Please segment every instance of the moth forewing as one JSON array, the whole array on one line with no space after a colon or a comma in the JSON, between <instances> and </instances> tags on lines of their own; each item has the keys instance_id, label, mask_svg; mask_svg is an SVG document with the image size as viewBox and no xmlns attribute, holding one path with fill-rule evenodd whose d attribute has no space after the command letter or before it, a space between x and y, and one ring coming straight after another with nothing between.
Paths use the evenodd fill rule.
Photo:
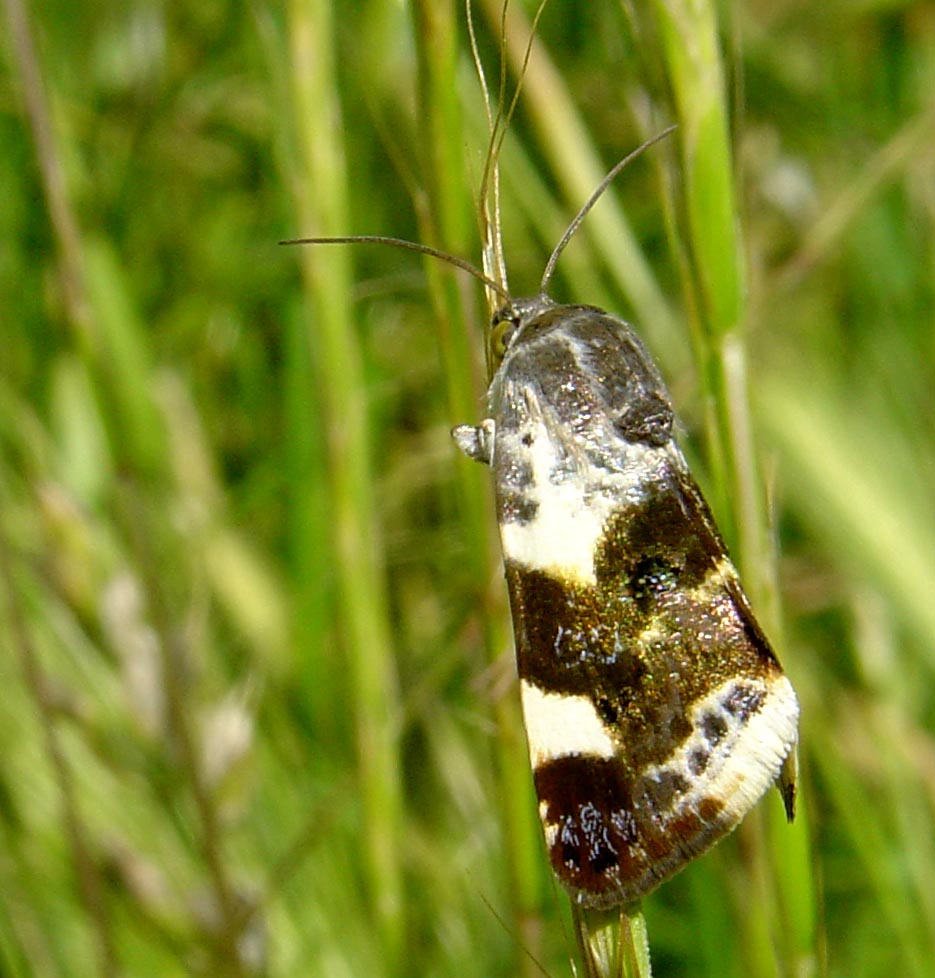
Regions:
<instances>
[{"instance_id":1,"label":"moth forewing","mask_svg":"<svg viewBox=\"0 0 935 978\"><path fill-rule=\"evenodd\" d=\"M455 428L455 439L468 456L492 465L501 538L513 619L522 702L541 820L553 870L577 902L584 907L609 907L636 901L737 825L772 783L780 777L790 813L798 708L794 693L755 619L706 504L672 435L674 411L659 372L639 338L626 323L595 307L557 304L542 295L512 302L495 317L506 325L502 358L488 392L488 417L480 426Z\"/></svg>"}]
</instances>

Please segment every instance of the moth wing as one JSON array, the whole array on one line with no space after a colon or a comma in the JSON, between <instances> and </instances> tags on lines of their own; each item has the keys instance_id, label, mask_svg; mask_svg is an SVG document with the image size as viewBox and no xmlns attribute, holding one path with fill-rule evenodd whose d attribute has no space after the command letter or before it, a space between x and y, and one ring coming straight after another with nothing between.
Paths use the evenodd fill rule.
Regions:
<instances>
[{"instance_id":1,"label":"moth wing","mask_svg":"<svg viewBox=\"0 0 935 978\"><path fill-rule=\"evenodd\" d=\"M552 865L561 882L586 906L609 906L640 898L734 828L778 776L795 743L798 709L795 696L753 614L706 505L675 443L643 449L638 493L631 472L603 473L575 505L582 510L554 523L551 548L517 547L517 520L502 526L524 713L540 811ZM557 497L552 506L541 488L537 495L526 493L524 505L534 518L564 508ZM560 437L545 421L537 437ZM535 462L529 462L532 484L539 485ZM549 518L536 529L548 536Z\"/></svg>"}]
</instances>

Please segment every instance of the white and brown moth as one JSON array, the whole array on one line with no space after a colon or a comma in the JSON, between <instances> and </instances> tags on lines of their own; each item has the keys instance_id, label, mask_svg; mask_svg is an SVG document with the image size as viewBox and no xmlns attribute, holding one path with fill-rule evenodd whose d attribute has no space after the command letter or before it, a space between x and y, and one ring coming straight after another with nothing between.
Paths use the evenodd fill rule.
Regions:
<instances>
[{"instance_id":1,"label":"white and brown moth","mask_svg":"<svg viewBox=\"0 0 935 978\"><path fill-rule=\"evenodd\" d=\"M790 759L797 738L797 699L751 610L710 512L674 438L672 404L656 366L629 324L593 306L557 304L542 294L509 302L494 317L494 331L504 352L488 393L488 418L478 425L456 427L452 435L463 452L493 469L499 525L513 619L522 704L540 814L553 871L581 906L605 908L638 900L735 827L779 777L788 815L793 816L794 782Z\"/></svg>"},{"instance_id":2,"label":"white and brown moth","mask_svg":"<svg viewBox=\"0 0 935 978\"><path fill-rule=\"evenodd\" d=\"M553 871L575 901L583 907L607 908L637 901L735 827L778 779L789 819L794 813L798 706L795 694L749 605L715 522L674 438L672 405L657 366L630 325L595 306L555 304L543 291L535 297L507 301L494 315L491 331L497 367L487 394L488 417L479 424L456 426L452 436L465 455L491 466L513 622L524 719L540 814ZM302 239L311 243L359 242L396 243L392 238ZM497 292L501 288L458 259Z\"/></svg>"},{"instance_id":3,"label":"white and brown moth","mask_svg":"<svg viewBox=\"0 0 935 978\"><path fill-rule=\"evenodd\" d=\"M588 212L621 169L671 128L632 152L610 171L570 224L547 262L536 297L510 298L500 243L495 166L492 177L493 217L487 219L484 280L503 302L492 316L488 342L489 386L485 421L453 428L453 438L466 456L491 466L513 624L524 721L545 839L553 872L579 907L603 909L635 903L738 825L770 786L778 780L788 819L794 818L798 702L750 606L713 518L674 437L674 411L659 370L630 324L594 306L557 304L545 293L557 260Z\"/></svg>"},{"instance_id":4,"label":"white and brown moth","mask_svg":"<svg viewBox=\"0 0 935 978\"><path fill-rule=\"evenodd\" d=\"M500 305L490 324L488 357L493 373L487 397L487 419L453 428L454 441L467 456L491 466L514 630L523 713L545 841L554 873L580 908L604 909L636 902L739 824L773 782L778 780L789 819L794 814L798 704L792 687L755 618L717 528L673 435L674 411L658 368L631 326L598 307L556 304L545 291L558 257L598 197L633 155L617 163L578 214L551 255L536 297L511 299L499 246L499 219L486 215L488 189L496 202L496 156L505 123L497 115L481 197L486 221L485 272L426 246L384 237L309 238L290 243L378 243L402 246L448 260L482 280Z\"/></svg>"}]
</instances>

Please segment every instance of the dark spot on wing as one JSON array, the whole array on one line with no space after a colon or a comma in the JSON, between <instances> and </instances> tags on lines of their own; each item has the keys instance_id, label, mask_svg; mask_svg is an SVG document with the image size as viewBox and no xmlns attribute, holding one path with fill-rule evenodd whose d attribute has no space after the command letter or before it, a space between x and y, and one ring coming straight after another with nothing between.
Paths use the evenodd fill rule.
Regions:
<instances>
[{"instance_id":1,"label":"dark spot on wing","mask_svg":"<svg viewBox=\"0 0 935 978\"><path fill-rule=\"evenodd\" d=\"M679 570L663 557L657 555L645 557L637 561L631 572L629 587L633 598L643 614L651 614L662 596L668 592L674 591L679 585Z\"/></svg>"},{"instance_id":2,"label":"dark spot on wing","mask_svg":"<svg viewBox=\"0 0 935 978\"><path fill-rule=\"evenodd\" d=\"M598 714L605 723L612 724L616 723L618 716L618 710L608 697L604 696L598 696L596 703Z\"/></svg>"},{"instance_id":3,"label":"dark spot on wing","mask_svg":"<svg viewBox=\"0 0 935 978\"><path fill-rule=\"evenodd\" d=\"M504 493L498 501L498 518L507 523L529 524L535 520L539 510L539 503L527 494L516 492L508 495Z\"/></svg>"},{"instance_id":4,"label":"dark spot on wing","mask_svg":"<svg viewBox=\"0 0 935 978\"><path fill-rule=\"evenodd\" d=\"M638 784L637 793L643 803L655 809L656 813L665 813L674 807L677 798L685 793L690 787L689 783L681 773L673 771L663 771L653 776L641 779Z\"/></svg>"},{"instance_id":5,"label":"dark spot on wing","mask_svg":"<svg viewBox=\"0 0 935 978\"><path fill-rule=\"evenodd\" d=\"M710 760L710 756L708 752L699 748L692 751L689 757L689 769L693 775L700 776L706 769Z\"/></svg>"},{"instance_id":6,"label":"dark spot on wing","mask_svg":"<svg viewBox=\"0 0 935 978\"><path fill-rule=\"evenodd\" d=\"M702 719L701 726L703 735L708 743L713 747L717 746L727 733L728 729L726 721L720 716L713 712L707 712Z\"/></svg>"},{"instance_id":7,"label":"dark spot on wing","mask_svg":"<svg viewBox=\"0 0 935 978\"><path fill-rule=\"evenodd\" d=\"M668 399L656 392L648 392L628 404L625 409L616 419L616 427L629 442L643 442L656 447L664 446L671 438L674 413Z\"/></svg>"},{"instance_id":8,"label":"dark spot on wing","mask_svg":"<svg viewBox=\"0 0 935 978\"><path fill-rule=\"evenodd\" d=\"M644 498L639 504L619 509L607 524L595 561L598 580L617 581L650 600L654 591L661 593L678 588L684 589L695 588L714 570L725 553L723 544L710 525L701 519L693 497L685 492L680 480L674 478L670 485L651 485L646 487Z\"/></svg>"},{"instance_id":9,"label":"dark spot on wing","mask_svg":"<svg viewBox=\"0 0 935 978\"><path fill-rule=\"evenodd\" d=\"M751 715L757 712L763 704L765 697L765 692L748 684L742 683L734 687L727 698L723 700L723 709L742 723L747 721Z\"/></svg>"}]
</instances>

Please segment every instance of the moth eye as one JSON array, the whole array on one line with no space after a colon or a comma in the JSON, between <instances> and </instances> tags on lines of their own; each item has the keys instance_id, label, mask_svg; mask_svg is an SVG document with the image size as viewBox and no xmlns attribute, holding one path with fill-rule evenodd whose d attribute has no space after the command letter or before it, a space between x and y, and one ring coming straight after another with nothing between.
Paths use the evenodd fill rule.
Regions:
<instances>
[{"instance_id":1,"label":"moth eye","mask_svg":"<svg viewBox=\"0 0 935 978\"><path fill-rule=\"evenodd\" d=\"M513 335L518 325L516 319L505 317L501 319L495 318L492 325L489 342L491 357L494 363L498 364L503 360Z\"/></svg>"}]
</instances>

